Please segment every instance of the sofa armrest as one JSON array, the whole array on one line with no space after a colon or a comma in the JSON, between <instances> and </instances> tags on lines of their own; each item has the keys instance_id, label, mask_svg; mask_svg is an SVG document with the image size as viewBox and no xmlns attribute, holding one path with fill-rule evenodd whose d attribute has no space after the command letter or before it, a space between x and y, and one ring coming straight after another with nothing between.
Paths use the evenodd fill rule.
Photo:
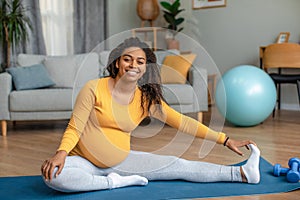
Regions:
<instances>
[{"instance_id":1,"label":"sofa armrest","mask_svg":"<svg viewBox=\"0 0 300 200\"><path fill-rule=\"evenodd\" d=\"M0 120L8 120L10 119L9 108L9 95L12 90L12 78L10 74L6 72L2 73L0 73L0 84L1 88L0 93Z\"/></svg>"},{"instance_id":2,"label":"sofa armrest","mask_svg":"<svg viewBox=\"0 0 300 200\"><path fill-rule=\"evenodd\" d=\"M197 68L194 66L190 68L188 76L188 80L191 85L193 88L195 96L195 100L196 104L194 105L195 107L194 109L200 111L198 112L207 111L208 109L208 100L207 81L207 70L202 68Z\"/></svg>"}]
</instances>

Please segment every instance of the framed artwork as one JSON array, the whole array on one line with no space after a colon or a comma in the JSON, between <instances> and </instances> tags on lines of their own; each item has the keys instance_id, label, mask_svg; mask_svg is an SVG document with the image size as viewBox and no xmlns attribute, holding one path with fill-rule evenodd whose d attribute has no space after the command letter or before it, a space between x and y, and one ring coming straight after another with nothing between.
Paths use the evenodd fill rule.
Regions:
<instances>
[{"instance_id":1,"label":"framed artwork","mask_svg":"<svg viewBox=\"0 0 300 200\"><path fill-rule=\"evenodd\" d=\"M277 43L287 43L289 39L290 33L288 32L280 32L277 38L276 44Z\"/></svg>"},{"instance_id":2,"label":"framed artwork","mask_svg":"<svg viewBox=\"0 0 300 200\"><path fill-rule=\"evenodd\" d=\"M221 7L225 7L226 5L226 0L192 0L193 2L193 9L203 9L208 8Z\"/></svg>"}]
</instances>

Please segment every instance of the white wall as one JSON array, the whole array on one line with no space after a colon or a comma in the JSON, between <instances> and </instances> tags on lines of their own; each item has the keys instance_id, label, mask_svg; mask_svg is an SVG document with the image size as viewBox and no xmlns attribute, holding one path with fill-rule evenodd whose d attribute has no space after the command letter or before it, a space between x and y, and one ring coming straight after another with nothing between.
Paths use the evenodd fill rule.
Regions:
<instances>
[{"instance_id":1,"label":"white wall","mask_svg":"<svg viewBox=\"0 0 300 200\"><path fill-rule=\"evenodd\" d=\"M191 37L200 43L207 51L213 59L222 73L235 66L243 64L259 65L259 46L267 45L274 42L279 32L290 32L290 42L294 42L298 43L300 40L300 28L299 24L300 14L300 0L227 0L227 6L220 8L201 9L195 10L192 9L192 0L181 0L182 6L186 9L182 14L185 18L184 29L183 33ZM140 27L140 20L136 13L136 4L137 0L108 0L108 7L109 18L108 27L108 35L112 35L134 28ZM294 109L299 109L296 87L292 85L283 88L282 92L283 100L283 108ZM161 14L155 22L156 26L164 26L164 21ZM189 50L183 44L181 51Z\"/></svg>"}]
</instances>

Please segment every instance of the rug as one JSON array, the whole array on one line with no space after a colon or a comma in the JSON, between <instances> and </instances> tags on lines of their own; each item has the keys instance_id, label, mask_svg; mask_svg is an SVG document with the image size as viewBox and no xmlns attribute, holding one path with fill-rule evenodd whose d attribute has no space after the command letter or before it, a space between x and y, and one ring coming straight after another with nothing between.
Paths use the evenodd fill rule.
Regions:
<instances>
[{"instance_id":1,"label":"rug","mask_svg":"<svg viewBox=\"0 0 300 200\"><path fill-rule=\"evenodd\" d=\"M217 197L254 195L289 192L300 188L300 182L296 183L291 183L287 182L285 176L277 177L272 175L273 167L268 161L261 157L260 159L261 181L259 184L229 183L224 182L220 183L195 183L183 181L152 181L146 186L134 186L109 190L75 193L67 194L55 191L47 187L40 176L30 176L8 177L4 177L0 178L0 199L7 200L27 199L34 200L48 200L52 199L57 200L66 200L70 199L74 200L79 199L89 200L100 199L107 199L111 200L118 199L126 200L139 199L147 200L166 199L181 199L202 198ZM241 166L244 162L236 164Z\"/></svg>"}]
</instances>

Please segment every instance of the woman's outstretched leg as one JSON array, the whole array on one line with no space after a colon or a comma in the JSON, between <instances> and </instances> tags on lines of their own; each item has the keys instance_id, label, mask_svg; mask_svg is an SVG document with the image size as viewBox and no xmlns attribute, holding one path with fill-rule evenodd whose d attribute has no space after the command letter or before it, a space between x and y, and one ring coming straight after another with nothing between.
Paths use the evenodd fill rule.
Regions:
<instances>
[{"instance_id":1,"label":"woman's outstretched leg","mask_svg":"<svg viewBox=\"0 0 300 200\"><path fill-rule=\"evenodd\" d=\"M123 176L113 173L106 169L102 169L95 166L84 158L77 156L68 156L65 161L65 165L62 171L57 177L53 177L51 181L43 181L51 188L63 192L77 192L99 190L110 189L128 186L135 185L146 185L149 181L145 178L137 175ZM55 168L53 175L54 175L58 168Z\"/></svg>"},{"instance_id":2,"label":"woman's outstretched leg","mask_svg":"<svg viewBox=\"0 0 300 200\"><path fill-rule=\"evenodd\" d=\"M180 179L195 182L242 182L243 175L245 176L249 183L259 183L259 159L260 153L258 148L253 145L249 145L251 149L251 155L247 163L243 166L228 166L196 161L190 161L172 156L155 155L150 153L136 152L133 151L125 161L112 169L116 172L123 175L129 175L136 174L145 177L150 180L171 180Z\"/></svg>"}]
</instances>

